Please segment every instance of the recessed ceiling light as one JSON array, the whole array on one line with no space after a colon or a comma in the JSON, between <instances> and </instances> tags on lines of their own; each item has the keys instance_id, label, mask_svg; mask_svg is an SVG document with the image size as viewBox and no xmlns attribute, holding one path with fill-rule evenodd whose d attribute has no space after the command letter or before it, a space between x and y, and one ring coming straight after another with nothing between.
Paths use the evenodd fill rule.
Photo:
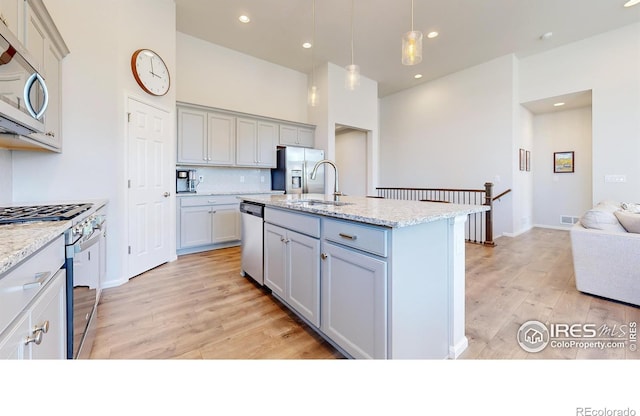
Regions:
<instances>
[{"instance_id":1,"label":"recessed ceiling light","mask_svg":"<svg viewBox=\"0 0 640 416\"><path fill-rule=\"evenodd\" d=\"M306 42L302 44L302 47L306 49L308 49L312 47L312 44L310 42Z\"/></svg>"},{"instance_id":2,"label":"recessed ceiling light","mask_svg":"<svg viewBox=\"0 0 640 416\"><path fill-rule=\"evenodd\" d=\"M552 37L553 36L553 32L547 32L543 34L540 37L541 40L546 40Z\"/></svg>"},{"instance_id":3,"label":"recessed ceiling light","mask_svg":"<svg viewBox=\"0 0 640 416\"><path fill-rule=\"evenodd\" d=\"M432 39L438 36L439 34L438 32L434 31L427 33L427 38Z\"/></svg>"},{"instance_id":4,"label":"recessed ceiling light","mask_svg":"<svg viewBox=\"0 0 640 416\"><path fill-rule=\"evenodd\" d=\"M556 107L562 106L566 104L563 102L560 102L552 104Z\"/></svg>"},{"instance_id":5,"label":"recessed ceiling light","mask_svg":"<svg viewBox=\"0 0 640 416\"><path fill-rule=\"evenodd\" d=\"M415 79L419 79L423 77L423 75L421 74L418 74L414 75L414 77Z\"/></svg>"},{"instance_id":6,"label":"recessed ceiling light","mask_svg":"<svg viewBox=\"0 0 640 416\"><path fill-rule=\"evenodd\" d=\"M640 0L628 0L624 5L624 7L631 7L640 3Z\"/></svg>"},{"instance_id":7,"label":"recessed ceiling light","mask_svg":"<svg viewBox=\"0 0 640 416\"><path fill-rule=\"evenodd\" d=\"M241 15L238 19L240 22L245 23L249 23L251 21L249 17L245 15Z\"/></svg>"}]
</instances>

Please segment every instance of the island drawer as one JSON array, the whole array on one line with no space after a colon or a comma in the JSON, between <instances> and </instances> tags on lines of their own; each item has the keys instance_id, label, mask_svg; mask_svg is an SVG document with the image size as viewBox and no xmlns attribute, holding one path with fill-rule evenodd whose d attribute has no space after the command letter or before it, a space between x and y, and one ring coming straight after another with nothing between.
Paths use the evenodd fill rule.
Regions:
<instances>
[{"instance_id":1,"label":"island drawer","mask_svg":"<svg viewBox=\"0 0 640 416\"><path fill-rule=\"evenodd\" d=\"M320 221L319 217L296 213L288 211L266 207L264 213L264 221L270 223L280 226L284 228L305 234L315 238L320 238Z\"/></svg>"},{"instance_id":2,"label":"island drawer","mask_svg":"<svg viewBox=\"0 0 640 416\"><path fill-rule=\"evenodd\" d=\"M388 231L382 228L363 225L337 220L325 219L323 223L323 237L327 240L331 241L380 256L387 257L387 235Z\"/></svg>"},{"instance_id":3,"label":"island drawer","mask_svg":"<svg viewBox=\"0 0 640 416\"><path fill-rule=\"evenodd\" d=\"M213 195L207 196L200 196L180 197L180 207L201 206L211 205L232 204L239 204L240 200L235 196L223 195L219 196Z\"/></svg>"},{"instance_id":4,"label":"island drawer","mask_svg":"<svg viewBox=\"0 0 640 416\"><path fill-rule=\"evenodd\" d=\"M0 335L14 318L20 314L23 310L64 264L65 259L64 246L64 237L61 235L13 269L0 279Z\"/></svg>"}]
</instances>

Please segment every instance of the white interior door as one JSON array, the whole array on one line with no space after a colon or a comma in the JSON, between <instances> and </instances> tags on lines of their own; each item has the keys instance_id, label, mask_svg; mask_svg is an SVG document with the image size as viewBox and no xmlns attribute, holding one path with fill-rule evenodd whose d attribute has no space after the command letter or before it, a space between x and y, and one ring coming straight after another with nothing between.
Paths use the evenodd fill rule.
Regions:
<instances>
[{"instance_id":1,"label":"white interior door","mask_svg":"<svg viewBox=\"0 0 640 416\"><path fill-rule=\"evenodd\" d=\"M171 165L170 156L170 113L129 98L128 103L129 120L128 130L129 214L129 277L135 276L168 261L170 257L169 233L170 215L171 176L168 169Z\"/></svg>"}]
</instances>

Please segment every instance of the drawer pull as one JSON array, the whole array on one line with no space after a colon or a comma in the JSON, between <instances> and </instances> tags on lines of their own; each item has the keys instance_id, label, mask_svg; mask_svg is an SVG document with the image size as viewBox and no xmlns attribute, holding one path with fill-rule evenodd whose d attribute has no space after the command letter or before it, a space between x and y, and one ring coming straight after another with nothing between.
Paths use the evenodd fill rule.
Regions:
<instances>
[{"instance_id":1,"label":"drawer pull","mask_svg":"<svg viewBox=\"0 0 640 416\"><path fill-rule=\"evenodd\" d=\"M348 235L350 234L339 233L339 236L343 238L353 240L357 240L357 235Z\"/></svg>"},{"instance_id":2,"label":"drawer pull","mask_svg":"<svg viewBox=\"0 0 640 416\"><path fill-rule=\"evenodd\" d=\"M39 345L41 344L43 336L43 332L41 331L35 331L32 336L27 337L24 342L25 345L32 343Z\"/></svg>"},{"instance_id":3,"label":"drawer pull","mask_svg":"<svg viewBox=\"0 0 640 416\"><path fill-rule=\"evenodd\" d=\"M46 320L43 324L35 326L33 332L35 333L39 331L43 332L44 333L48 333L49 328L50 324L48 320Z\"/></svg>"},{"instance_id":4,"label":"drawer pull","mask_svg":"<svg viewBox=\"0 0 640 416\"><path fill-rule=\"evenodd\" d=\"M25 283L23 286L23 290L27 290L40 287L47 280L51 274L51 272L39 272L41 273L36 273L34 277L38 280L29 283Z\"/></svg>"}]
</instances>

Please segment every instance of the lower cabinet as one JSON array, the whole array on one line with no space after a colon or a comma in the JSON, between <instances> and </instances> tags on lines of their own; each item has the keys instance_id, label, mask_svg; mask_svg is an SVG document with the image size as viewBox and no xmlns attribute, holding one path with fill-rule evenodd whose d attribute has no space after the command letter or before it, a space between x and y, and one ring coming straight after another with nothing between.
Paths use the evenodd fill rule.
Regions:
<instances>
[{"instance_id":1,"label":"lower cabinet","mask_svg":"<svg viewBox=\"0 0 640 416\"><path fill-rule=\"evenodd\" d=\"M316 327L320 327L320 240L270 223L265 223L264 230L264 283L275 294Z\"/></svg>"},{"instance_id":2,"label":"lower cabinet","mask_svg":"<svg viewBox=\"0 0 640 416\"><path fill-rule=\"evenodd\" d=\"M321 331L348 353L355 358L387 358L387 262L375 257L331 243L322 241L322 302L321 306L322 314Z\"/></svg>"},{"instance_id":3,"label":"lower cabinet","mask_svg":"<svg viewBox=\"0 0 640 416\"><path fill-rule=\"evenodd\" d=\"M198 251L198 247L204 250L213 248L220 244L237 244L241 238L241 225L239 207L239 203L235 197L186 197L181 199L178 222L179 222L178 249L190 252Z\"/></svg>"},{"instance_id":4,"label":"lower cabinet","mask_svg":"<svg viewBox=\"0 0 640 416\"><path fill-rule=\"evenodd\" d=\"M59 270L49 282L32 304L19 318L13 326L7 330L7 334L0 339L0 359L64 359L66 355L65 285L66 277L64 270Z\"/></svg>"}]
</instances>

